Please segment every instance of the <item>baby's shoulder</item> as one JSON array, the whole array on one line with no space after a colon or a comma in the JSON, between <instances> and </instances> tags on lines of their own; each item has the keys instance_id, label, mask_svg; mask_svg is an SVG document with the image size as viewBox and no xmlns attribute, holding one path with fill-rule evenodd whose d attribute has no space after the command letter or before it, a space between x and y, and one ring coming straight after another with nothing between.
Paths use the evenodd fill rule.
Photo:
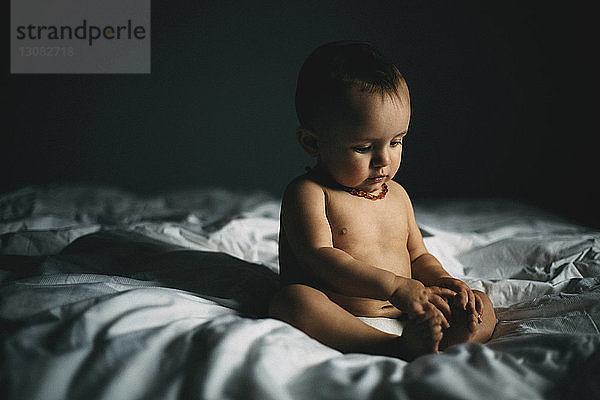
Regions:
<instances>
[{"instance_id":1,"label":"baby's shoulder","mask_svg":"<svg viewBox=\"0 0 600 400\"><path fill-rule=\"evenodd\" d=\"M391 180L390 182L389 180L388 187L389 191L400 199L404 201L405 201L409 200L409 196L407 192L402 185L395 181Z\"/></svg>"},{"instance_id":2,"label":"baby's shoulder","mask_svg":"<svg viewBox=\"0 0 600 400\"><path fill-rule=\"evenodd\" d=\"M324 190L323 186L306 174L304 174L293 179L287 186L284 192L283 197L284 203L292 203L312 201L316 199L324 197Z\"/></svg>"},{"instance_id":3,"label":"baby's shoulder","mask_svg":"<svg viewBox=\"0 0 600 400\"><path fill-rule=\"evenodd\" d=\"M284 193L287 194L296 194L308 191L318 191L322 192L323 188L318 182L306 174L298 176L288 183Z\"/></svg>"}]
</instances>

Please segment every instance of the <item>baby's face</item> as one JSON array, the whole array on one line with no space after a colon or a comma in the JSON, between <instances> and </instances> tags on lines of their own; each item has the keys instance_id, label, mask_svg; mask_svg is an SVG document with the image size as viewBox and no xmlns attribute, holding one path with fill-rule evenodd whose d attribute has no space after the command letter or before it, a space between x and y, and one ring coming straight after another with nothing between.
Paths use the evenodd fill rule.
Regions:
<instances>
[{"instance_id":1,"label":"baby's face","mask_svg":"<svg viewBox=\"0 0 600 400\"><path fill-rule=\"evenodd\" d=\"M322 165L336 182L344 186L357 188L369 192L374 192L380 189L382 184L392 179L400 167L402 148L402 141L407 132L410 118L410 108L408 95L402 95L400 99L391 99L388 95L371 94L352 89L348 93L345 103L318 136L319 157Z\"/></svg>"}]
</instances>

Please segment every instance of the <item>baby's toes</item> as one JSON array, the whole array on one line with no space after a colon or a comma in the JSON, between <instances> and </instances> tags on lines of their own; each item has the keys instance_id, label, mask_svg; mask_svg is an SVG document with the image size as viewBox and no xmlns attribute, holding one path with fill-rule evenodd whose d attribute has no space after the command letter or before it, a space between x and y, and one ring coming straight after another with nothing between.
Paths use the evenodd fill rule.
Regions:
<instances>
[{"instance_id":1,"label":"baby's toes","mask_svg":"<svg viewBox=\"0 0 600 400\"><path fill-rule=\"evenodd\" d=\"M432 329L431 336L431 341L432 351L436 354L439 350L439 346L443 338L443 332L442 327L438 325Z\"/></svg>"},{"instance_id":2,"label":"baby's toes","mask_svg":"<svg viewBox=\"0 0 600 400\"><path fill-rule=\"evenodd\" d=\"M434 313L434 314L428 316L426 320L428 332L427 337L428 335L433 351L437 352L439 344L443 337L442 321L442 317Z\"/></svg>"},{"instance_id":3,"label":"baby's toes","mask_svg":"<svg viewBox=\"0 0 600 400\"><path fill-rule=\"evenodd\" d=\"M431 328L437 326L441 328L443 320L443 315L438 311L436 312L435 310L430 312L427 315L427 322Z\"/></svg>"},{"instance_id":4,"label":"baby's toes","mask_svg":"<svg viewBox=\"0 0 600 400\"><path fill-rule=\"evenodd\" d=\"M442 325L434 325L436 326L432 327L432 337L435 342L439 343L440 342L443 336L443 330L441 326Z\"/></svg>"}]
</instances>

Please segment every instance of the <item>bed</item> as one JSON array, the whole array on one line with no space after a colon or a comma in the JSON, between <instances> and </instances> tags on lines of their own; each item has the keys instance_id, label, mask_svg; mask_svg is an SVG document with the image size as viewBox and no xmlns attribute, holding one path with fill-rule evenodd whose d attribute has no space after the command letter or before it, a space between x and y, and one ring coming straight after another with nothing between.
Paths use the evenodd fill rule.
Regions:
<instances>
[{"instance_id":1,"label":"bed","mask_svg":"<svg viewBox=\"0 0 600 400\"><path fill-rule=\"evenodd\" d=\"M218 188L197 188L150 195L138 194L113 187L90 185L28 186L0 196L0 332L1 336L0 397L6 399L335 399L528 399L599 398L600 347L600 232L560 218L527 204L505 199L458 199L415 201L415 213L429 249L453 275L486 292L495 304L499 322L489 344L459 344L440 354L423 356L409 363L399 359L361 354L342 354L319 343L289 325L266 317L267 303L278 285L277 251L279 199L264 193L240 193Z\"/></svg>"}]
</instances>

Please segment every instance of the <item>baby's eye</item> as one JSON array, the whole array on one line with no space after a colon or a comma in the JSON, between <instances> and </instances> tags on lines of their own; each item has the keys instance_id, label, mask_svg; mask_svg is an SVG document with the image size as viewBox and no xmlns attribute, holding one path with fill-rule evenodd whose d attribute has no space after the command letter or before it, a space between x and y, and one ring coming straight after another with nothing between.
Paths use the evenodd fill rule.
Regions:
<instances>
[{"instance_id":1,"label":"baby's eye","mask_svg":"<svg viewBox=\"0 0 600 400\"><path fill-rule=\"evenodd\" d=\"M371 148L371 146L357 146L353 147L353 150L358 153L364 153L368 152Z\"/></svg>"},{"instance_id":2,"label":"baby's eye","mask_svg":"<svg viewBox=\"0 0 600 400\"><path fill-rule=\"evenodd\" d=\"M399 146L397 145L402 145L404 142L403 138L399 138L401 139L394 140L389 144L393 147Z\"/></svg>"}]
</instances>

